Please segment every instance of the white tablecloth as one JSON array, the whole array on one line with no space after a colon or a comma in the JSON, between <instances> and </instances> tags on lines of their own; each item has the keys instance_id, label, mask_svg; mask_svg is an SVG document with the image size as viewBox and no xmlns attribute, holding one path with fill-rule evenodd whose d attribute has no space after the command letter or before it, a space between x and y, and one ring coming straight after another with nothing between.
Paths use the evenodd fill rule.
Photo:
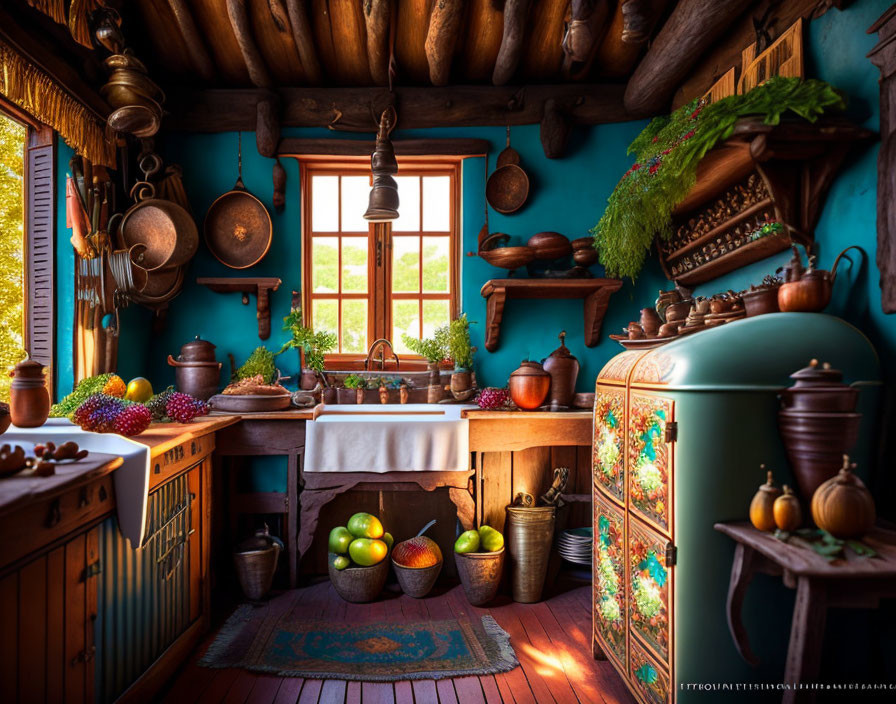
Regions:
<instances>
[{"instance_id":1,"label":"white tablecloth","mask_svg":"<svg viewBox=\"0 0 896 704\"><path fill-rule=\"evenodd\" d=\"M370 472L381 473L397 471L469 471L469 455L468 420L460 418L460 406L448 407L445 414L425 415L426 410L408 415L352 415L353 409L363 409L363 406L334 407L332 415L322 414L317 420L306 422L304 472ZM399 409L415 410L414 407L386 406L387 411ZM436 406L423 407L431 412Z\"/></svg>"},{"instance_id":2,"label":"white tablecloth","mask_svg":"<svg viewBox=\"0 0 896 704\"><path fill-rule=\"evenodd\" d=\"M44 426L36 428L20 428L12 425L7 432L0 437L0 444L21 445L30 454L35 443L52 441L58 445L70 440L76 442L80 448L123 457L123 465L113 473L113 477L119 526L122 533L134 547L141 546L145 536L146 518L150 471L150 450L147 446L130 439L114 434L103 434L84 431L65 418L50 418Z\"/></svg>"}]
</instances>

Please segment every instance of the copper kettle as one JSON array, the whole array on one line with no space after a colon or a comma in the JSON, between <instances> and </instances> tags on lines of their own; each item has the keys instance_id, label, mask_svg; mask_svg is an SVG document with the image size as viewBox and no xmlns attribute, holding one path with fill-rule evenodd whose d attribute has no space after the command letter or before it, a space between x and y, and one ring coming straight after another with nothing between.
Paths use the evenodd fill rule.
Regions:
<instances>
[{"instance_id":1,"label":"copper kettle","mask_svg":"<svg viewBox=\"0 0 896 704\"><path fill-rule=\"evenodd\" d=\"M815 268L815 257L810 255L808 269L803 269L799 252L794 245L790 266L785 268L785 282L778 288L778 304L781 312L820 312L827 306L831 298L833 284L841 257L852 248L865 253L860 247L853 245L841 251L836 258L830 272Z\"/></svg>"},{"instance_id":2,"label":"copper kettle","mask_svg":"<svg viewBox=\"0 0 896 704\"><path fill-rule=\"evenodd\" d=\"M208 341L197 337L183 346L176 360L168 354L168 365L175 367L176 386L178 390L204 401L208 399L217 392L220 382L220 372L222 364L215 359L215 345Z\"/></svg>"}]
</instances>

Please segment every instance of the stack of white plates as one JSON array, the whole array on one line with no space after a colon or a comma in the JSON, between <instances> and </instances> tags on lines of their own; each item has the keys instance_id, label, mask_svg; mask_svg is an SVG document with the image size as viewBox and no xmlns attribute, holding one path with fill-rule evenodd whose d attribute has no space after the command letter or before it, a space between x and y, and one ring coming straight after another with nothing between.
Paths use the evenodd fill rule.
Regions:
<instances>
[{"instance_id":1,"label":"stack of white plates","mask_svg":"<svg viewBox=\"0 0 896 704\"><path fill-rule=\"evenodd\" d=\"M565 530L558 535L556 544L558 553L566 560L573 563L591 566L592 562L592 553L593 531L591 526Z\"/></svg>"}]
</instances>

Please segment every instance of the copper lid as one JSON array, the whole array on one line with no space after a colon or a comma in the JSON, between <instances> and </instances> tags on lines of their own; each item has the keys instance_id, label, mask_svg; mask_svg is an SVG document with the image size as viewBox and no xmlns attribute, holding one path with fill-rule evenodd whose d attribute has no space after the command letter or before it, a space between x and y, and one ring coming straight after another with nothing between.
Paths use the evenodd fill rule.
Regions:
<instances>
[{"instance_id":1,"label":"copper lid","mask_svg":"<svg viewBox=\"0 0 896 704\"><path fill-rule=\"evenodd\" d=\"M551 376L543 368L539 362L525 360L521 362L521 366L510 375L510 378L524 376L535 376L539 377L546 376Z\"/></svg>"},{"instance_id":2,"label":"copper lid","mask_svg":"<svg viewBox=\"0 0 896 704\"><path fill-rule=\"evenodd\" d=\"M44 374L45 366L34 360L30 359L17 363L14 370L10 372L10 376L19 379L44 379Z\"/></svg>"},{"instance_id":3,"label":"copper lid","mask_svg":"<svg viewBox=\"0 0 896 704\"><path fill-rule=\"evenodd\" d=\"M194 340L189 342L182 346L178 360L192 362L214 362L216 346L207 340L203 340L197 335Z\"/></svg>"},{"instance_id":4,"label":"copper lid","mask_svg":"<svg viewBox=\"0 0 896 704\"><path fill-rule=\"evenodd\" d=\"M550 354L548 358L559 358L576 359L565 345L566 331L561 331L559 337L561 345Z\"/></svg>"},{"instance_id":5,"label":"copper lid","mask_svg":"<svg viewBox=\"0 0 896 704\"><path fill-rule=\"evenodd\" d=\"M807 367L805 367L793 373L790 378L797 380L796 386L817 386L842 385L842 371L831 368L831 364L826 362L820 365L818 359L812 359Z\"/></svg>"}]
</instances>

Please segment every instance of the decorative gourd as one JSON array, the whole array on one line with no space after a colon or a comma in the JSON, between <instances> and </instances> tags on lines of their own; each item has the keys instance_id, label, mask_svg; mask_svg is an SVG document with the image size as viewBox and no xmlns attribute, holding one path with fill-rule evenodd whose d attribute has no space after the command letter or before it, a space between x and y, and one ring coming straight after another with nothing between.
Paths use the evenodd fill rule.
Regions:
<instances>
[{"instance_id":1,"label":"decorative gourd","mask_svg":"<svg viewBox=\"0 0 896 704\"><path fill-rule=\"evenodd\" d=\"M766 483L761 485L751 501L749 512L750 520L754 527L761 531L771 531L776 527L773 510L773 505L777 497L781 495L781 490L774 485L772 472L768 470ZM760 468L765 469L764 463Z\"/></svg>"},{"instance_id":2,"label":"decorative gourd","mask_svg":"<svg viewBox=\"0 0 896 704\"><path fill-rule=\"evenodd\" d=\"M788 485L784 485L782 495L775 499L773 506L774 521L776 526L781 530L788 532L796 530L802 523L802 513L799 501Z\"/></svg>"},{"instance_id":3,"label":"decorative gourd","mask_svg":"<svg viewBox=\"0 0 896 704\"><path fill-rule=\"evenodd\" d=\"M844 465L837 475L820 485L811 499L811 511L813 519L819 528L840 539L848 539L859 538L870 532L874 524L876 516L873 498L864 484L853 472L856 464L850 464L848 455L844 455Z\"/></svg>"}]
</instances>

